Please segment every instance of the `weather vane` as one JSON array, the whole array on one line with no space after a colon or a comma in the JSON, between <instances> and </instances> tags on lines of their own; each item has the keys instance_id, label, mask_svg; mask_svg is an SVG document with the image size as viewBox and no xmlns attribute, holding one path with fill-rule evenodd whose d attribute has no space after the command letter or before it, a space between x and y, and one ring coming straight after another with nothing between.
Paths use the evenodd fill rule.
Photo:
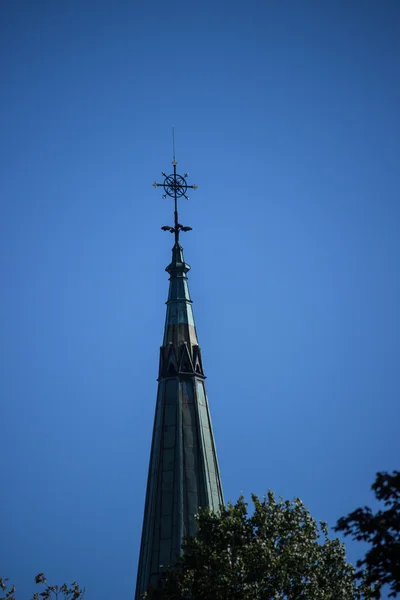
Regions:
<instances>
[{"instance_id":1,"label":"weather vane","mask_svg":"<svg viewBox=\"0 0 400 600\"><path fill-rule=\"evenodd\" d=\"M175 158L175 150L174 129L172 130L173 146L173 159L172 163L173 167L173 174L168 175L164 172L161 173L164 177L164 182L160 183L154 182L153 185L155 188L159 187L163 187L165 194L161 197L165 199L168 196L174 198L174 227L166 226L160 227L164 231L168 231L175 234L175 242L179 244L179 232L181 231L185 232L193 229L190 227L181 225L178 221L178 198L184 197L186 200L190 200L186 193L188 189L196 190L198 186L194 184L190 185L187 184L186 179L189 173L185 173L184 176L179 175L176 170L177 162Z\"/></svg>"}]
</instances>

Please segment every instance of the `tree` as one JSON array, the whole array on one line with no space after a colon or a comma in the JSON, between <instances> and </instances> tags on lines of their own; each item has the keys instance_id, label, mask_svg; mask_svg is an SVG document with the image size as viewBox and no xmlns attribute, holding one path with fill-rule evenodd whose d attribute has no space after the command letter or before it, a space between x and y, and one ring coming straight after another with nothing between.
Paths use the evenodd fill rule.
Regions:
<instances>
[{"instance_id":1,"label":"tree","mask_svg":"<svg viewBox=\"0 0 400 600\"><path fill-rule=\"evenodd\" d=\"M361 540L369 543L373 546L366 552L365 558L357 562L358 571L355 577L363 577L369 583L374 585L375 591L374 598L380 598L380 591L383 585L388 584L390 588L389 597L396 597L400 592L400 471L394 471L391 475L386 472L378 472L372 488L378 501L382 501L387 510L378 510L374 515L370 508L366 507L357 509L347 516L338 520L335 530L344 532L345 536L350 535L356 540Z\"/></svg>"},{"instance_id":2,"label":"tree","mask_svg":"<svg viewBox=\"0 0 400 600\"><path fill-rule=\"evenodd\" d=\"M85 592L85 588L81 589L78 583L74 582L70 585L64 584L61 586L54 586L48 585L44 573L39 573L35 578L35 584L41 584L45 587L42 592L38 592L33 595L32 600L39 600L39 598L43 598L43 600L76 600L80 599L82 600ZM0 577L0 589L4 595L0 599L1 600L15 600L15 594L16 588L13 586L9 588L7 583L8 579L4 579Z\"/></svg>"},{"instance_id":3,"label":"tree","mask_svg":"<svg viewBox=\"0 0 400 600\"><path fill-rule=\"evenodd\" d=\"M329 540L327 524L320 522L320 529L299 498L291 502L281 499L277 502L271 491L263 501L253 494L254 513L250 516L242 496L235 505L229 504L216 513L206 510L197 517L197 537L184 540L182 556L175 565L163 574L159 588L150 590L147 597L151 600L325 600L359 600L372 597L365 584L356 585L354 581L354 568L346 562L344 545L337 539Z\"/></svg>"}]
</instances>

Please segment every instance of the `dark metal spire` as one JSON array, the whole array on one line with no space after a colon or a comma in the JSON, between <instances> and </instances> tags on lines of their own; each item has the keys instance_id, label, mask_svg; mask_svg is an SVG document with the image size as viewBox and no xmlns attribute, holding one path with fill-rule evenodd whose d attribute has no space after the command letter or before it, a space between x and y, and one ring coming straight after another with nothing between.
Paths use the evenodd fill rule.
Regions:
<instances>
[{"instance_id":1,"label":"dark metal spire","mask_svg":"<svg viewBox=\"0 0 400 600\"><path fill-rule=\"evenodd\" d=\"M162 572L176 561L182 550L183 537L196 534L196 515L201 508L209 507L216 512L223 503L223 494L207 395L201 350L198 341L187 277L190 266L185 262L182 248L179 243L179 232L191 230L178 222L177 199L185 196L188 188L196 189L196 185L188 186L185 178L177 174L174 151L174 173L168 176L164 173L164 183L154 183L154 187L164 187L165 195L174 198L175 210L175 227L164 226L163 230L171 231L175 236L171 263L165 268L169 275L169 288L163 342L161 347L158 377L158 389L142 533L135 600L139 600L150 586L157 586Z\"/></svg>"},{"instance_id":2,"label":"dark metal spire","mask_svg":"<svg viewBox=\"0 0 400 600\"><path fill-rule=\"evenodd\" d=\"M182 231L186 232L193 229L190 227L181 225L178 220L178 199L183 197L187 200L190 200L186 193L188 189L196 190L198 186L196 184L190 185L187 184L186 179L188 177L188 173L186 173L182 176L178 174L176 169L177 163L175 156L175 152L174 129L173 132L173 159L172 163L173 167L173 173L167 176L165 172L161 172L164 177L164 183L153 182L153 187L163 187L165 194L161 197L165 199L168 196L174 199L174 227L168 226L163 226L161 229L175 234L175 243L179 243L179 232Z\"/></svg>"}]
</instances>

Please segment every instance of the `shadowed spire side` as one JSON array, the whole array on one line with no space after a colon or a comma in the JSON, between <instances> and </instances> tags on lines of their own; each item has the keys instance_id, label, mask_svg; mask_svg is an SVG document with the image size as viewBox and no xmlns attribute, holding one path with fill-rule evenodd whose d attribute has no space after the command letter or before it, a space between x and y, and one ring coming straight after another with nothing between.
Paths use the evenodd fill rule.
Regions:
<instances>
[{"instance_id":1,"label":"shadowed spire side","mask_svg":"<svg viewBox=\"0 0 400 600\"><path fill-rule=\"evenodd\" d=\"M198 342L187 278L190 267L184 260L183 251L179 243L179 231L189 231L178 223L177 200L180 185L174 160L174 175L165 176L175 201L175 228L162 228L175 234L171 263L165 268L170 275L163 344L160 350L160 356L157 399L148 477L135 600L139 600L150 586L157 586L162 571L174 562L181 552L181 547L184 536L196 534L195 516L201 508L210 507L216 511L223 502L223 494L205 384L205 378L200 348Z\"/></svg>"}]
</instances>

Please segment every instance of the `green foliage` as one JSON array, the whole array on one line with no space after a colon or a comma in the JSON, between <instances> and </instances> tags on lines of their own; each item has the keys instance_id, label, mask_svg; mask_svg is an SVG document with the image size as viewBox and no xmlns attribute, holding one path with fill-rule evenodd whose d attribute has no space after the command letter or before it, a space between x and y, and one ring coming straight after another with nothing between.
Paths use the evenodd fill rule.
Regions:
<instances>
[{"instance_id":1,"label":"green foliage","mask_svg":"<svg viewBox=\"0 0 400 600\"><path fill-rule=\"evenodd\" d=\"M78 582L74 582L70 585L64 584L61 586L53 586L48 584L44 573L39 573L35 578L35 583L44 586L43 592L38 592L33 595L32 600L39 600L41 597L44 600L74 600L83 599L85 592L85 588L81 589L80 590ZM9 589L7 589L7 579L0 578L0 588L5 595L0 598L0 600L15 600L15 593L16 589L14 585Z\"/></svg>"},{"instance_id":2,"label":"green foliage","mask_svg":"<svg viewBox=\"0 0 400 600\"><path fill-rule=\"evenodd\" d=\"M337 539L329 540L327 525L321 522L319 527L299 498L292 501L277 500L271 491L263 501L253 495L254 513L250 515L242 496L236 503L222 507L218 514L208 510L201 512L197 519L198 531L196 538L187 538L183 545L183 554L174 567L164 573L158 589L149 590L148 600L349 600L371 599L370 592L363 583L358 587L354 582L354 568L346 562L344 545Z\"/></svg>"},{"instance_id":3,"label":"green foliage","mask_svg":"<svg viewBox=\"0 0 400 600\"><path fill-rule=\"evenodd\" d=\"M15 600L14 595L16 589L14 585L9 589L8 590L7 578L4 579L0 577L0 588L3 594L5 591L5 595L0 598L0 600Z\"/></svg>"},{"instance_id":4,"label":"green foliage","mask_svg":"<svg viewBox=\"0 0 400 600\"><path fill-rule=\"evenodd\" d=\"M396 597L400 592L400 471L395 471L391 474L384 472L377 473L376 479L372 487L377 499L383 503L387 510L380 510L373 514L370 508L366 507L355 510L346 517L340 518L334 530L343 532L346 536L351 535L353 539L370 543L371 547L367 552L364 559L357 561L358 570L356 577L363 577L369 583L375 585L375 593L374 598L380 598L380 591L383 585L388 584L390 588L389 597Z\"/></svg>"}]
</instances>

